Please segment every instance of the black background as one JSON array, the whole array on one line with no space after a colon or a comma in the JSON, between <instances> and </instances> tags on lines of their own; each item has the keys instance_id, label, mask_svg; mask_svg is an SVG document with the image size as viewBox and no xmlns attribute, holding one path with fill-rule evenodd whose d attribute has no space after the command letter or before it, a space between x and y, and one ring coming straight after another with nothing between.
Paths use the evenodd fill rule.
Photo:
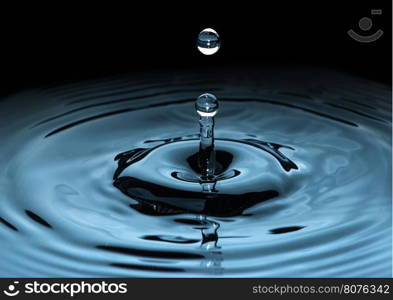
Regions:
<instances>
[{"instance_id":1,"label":"black background","mask_svg":"<svg viewBox=\"0 0 393 300\"><path fill-rule=\"evenodd\" d=\"M372 1L287 1L242 1L221 3L185 1L181 4L158 5L151 1L139 6L132 2L122 5L114 5L93 3L89 6L47 5L42 7L22 5L16 8L3 8L1 13L0 42L0 62L2 77L1 94L8 94L23 89L60 82L74 81L124 73L146 72L150 70L207 68L224 66L235 70L239 66L284 66L289 68L310 67L327 67L354 74L390 85L392 60L391 1ZM196 49L196 36L205 27L215 28L222 40L222 47L214 56L204 56ZM374 33L378 29L384 30L384 35L377 41L367 44L356 42L346 34L350 28L363 35ZM357 23L363 17L371 17L374 26L367 32L362 32ZM383 9L382 16L371 16L370 9Z\"/></svg>"}]
</instances>

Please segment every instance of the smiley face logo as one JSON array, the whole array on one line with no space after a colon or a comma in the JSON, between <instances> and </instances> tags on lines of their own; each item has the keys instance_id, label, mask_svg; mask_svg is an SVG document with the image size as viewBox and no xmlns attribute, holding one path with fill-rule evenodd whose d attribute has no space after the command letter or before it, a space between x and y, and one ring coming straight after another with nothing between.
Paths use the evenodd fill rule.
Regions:
<instances>
[{"instance_id":1,"label":"smiley face logo","mask_svg":"<svg viewBox=\"0 0 393 300\"><path fill-rule=\"evenodd\" d=\"M5 295L13 297L14 296L18 295L20 292L21 291L17 290L15 284L16 286L19 282L18 281L14 281L14 283L9 285L8 288L8 290L5 290L3 291Z\"/></svg>"},{"instance_id":2,"label":"smiley face logo","mask_svg":"<svg viewBox=\"0 0 393 300\"><path fill-rule=\"evenodd\" d=\"M375 41L381 37L383 33L383 31L379 29L377 31L370 35L362 35L357 33L353 30L352 29L347 32L350 37L359 42L364 43L369 43ZM364 17L360 19L358 24L360 29L363 31L369 31L372 27L372 21L369 17ZM382 10L378 9L374 9L372 10L371 11L371 15L380 15L382 14Z\"/></svg>"}]
</instances>

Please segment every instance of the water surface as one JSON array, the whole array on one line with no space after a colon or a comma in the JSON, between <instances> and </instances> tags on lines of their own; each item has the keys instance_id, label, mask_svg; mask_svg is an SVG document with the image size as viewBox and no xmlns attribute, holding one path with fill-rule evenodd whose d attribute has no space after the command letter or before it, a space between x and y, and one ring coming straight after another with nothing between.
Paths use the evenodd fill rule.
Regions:
<instances>
[{"instance_id":1,"label":"water surface","mask_svg":"<svg viewBox=\"0 0 393 300\"><path fill-rule=\"evenodd\" d=\"M391 94L388 86L339 73L307 71L301 74L255 71L235 73L218 72L219 76L185 72L127 76L39 88L10 96L0 101L0 134L3 142L0 151L1 179L0 236L2 247L0 259L0 275L6 277L64 276L79 277L122 276L173 277L386 277L392 276L391 187ZM218 167L217 175L224 174L216 184L213 197L205 194L196 180L195 156L198 150L198 118L194 109L194 101L202 92L212 92L221 100L215 130Z\"/></svg>"}]
</instances>

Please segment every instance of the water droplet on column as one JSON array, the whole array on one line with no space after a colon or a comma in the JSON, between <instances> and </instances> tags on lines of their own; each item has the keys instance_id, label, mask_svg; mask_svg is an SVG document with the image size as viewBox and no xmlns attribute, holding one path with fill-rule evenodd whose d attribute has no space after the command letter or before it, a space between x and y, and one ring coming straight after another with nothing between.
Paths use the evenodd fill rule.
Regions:
<instances>
[{"instance_id":1,"label":"water droplet on column","mask_svg":"<svg viewBox=\"0 0 393 300\"><path fill-rule=\"evenodd\" d=\"M219 105L217 98L212 94L208 93L204 93L198 97L195 103L195 107L197 111L198 114L202 117L213 117L217 113Z\"/></svg>"},{"instance_id":2,"label":"water droplet on column","mask_svg":"<svg viewBox=\"0 0 393 300\"><path fill-rule=\"evenodd\" d=\"M206 28L199 33L197 43L198 50L202 53L206 55L211 55L215 53L219 50L221 43L220 38L217 32L214 30L210 28Z\"/></svg>"},{"instance_id":3,"label":"water droplet on column","mask_svg":"<svg viewBox=\"0 0 393 300\"><path fill-rule=\"evenodd\" d=\"M200 134L200 143L198 160L201 177L203 191L210 192L214 192L215 180L214 181L215 165L214 134L214 116L216 115L219 106L217 98L213 95L206 92L198 97L195 103L196 110L199 116Z\"/></svg>"}]
</instances>

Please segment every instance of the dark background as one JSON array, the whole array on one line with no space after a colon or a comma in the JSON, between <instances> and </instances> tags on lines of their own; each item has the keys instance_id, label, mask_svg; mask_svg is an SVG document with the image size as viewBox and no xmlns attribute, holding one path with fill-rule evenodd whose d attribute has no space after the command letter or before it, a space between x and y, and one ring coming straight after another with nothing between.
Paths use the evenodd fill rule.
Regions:
<instances>
[{"instance_id":1,"label":"dark background","mask_svg":"<svg viewBox=\"0 0 393 300\"><path fill-rule=\"evenodd\" d=\"M232 3L228 1L216 6L209 2L183 2L183 4L159 6L153 2L147 2L142 6L129 1L125 6L93 3L88 7L60 5L42 7L22 5L16 8L4 8L1 13L0 42L0 66L2 81L0 93L4 95L24 89L50 84L96 78L104 76L153 70L206 68L226 66L235 70L239 66L282 66L293 68L301 66L326 67L354 74L390 85L392 61L391 1L372 1L287 1L239 1ZM222 40L222 47L214 56L204 56L196 49L196 36L205 27L215 28ZM385 33L379 40L368 44L356 42L346 34L350 28L365 36L381 28ZM362 32L357 23L363 17L371 17L374 26L367 32ZM383 9L382 16L371 16L370 9Z\"/></svg>"}]
</instances>

